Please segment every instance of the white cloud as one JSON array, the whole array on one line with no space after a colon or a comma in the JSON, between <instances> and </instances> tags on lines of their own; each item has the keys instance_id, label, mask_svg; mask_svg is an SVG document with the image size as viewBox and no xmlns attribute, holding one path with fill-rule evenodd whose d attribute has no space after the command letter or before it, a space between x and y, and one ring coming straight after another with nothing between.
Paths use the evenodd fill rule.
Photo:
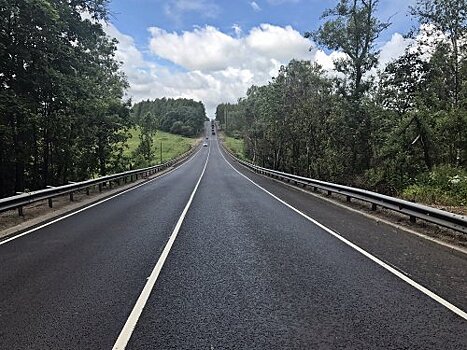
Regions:
<instances>
[{"instance_id":1,"label":"white cloud","mask_svg":"<svg viewBox=\"0 0 467 350\"><path fill-rule=\"evenodd\" d=\"M259 27L252 28L248 34L244 36L233 37L220 31L216 28L211 26L196 28L192 31L180 33L174 32L170 33L160 28L154 27L149 29L152 35L150 42L150 49L155 55L171 61L189 70L198 70L206 72L225 69L229 67L254 68L260 68L273 60L286 64L291 58L304 59L310 59L311 55L308 50L311 42L290 26L280 27L262 23Z\"/></svg>"},{"instance_id":2,"label":"white cloud","mask_svg":"<svg viewBox=\"0 0 467 350\"><path fill-rule=\"evenodd\" d=\"M232 28L234 31L236 36L239 37L240 37L242 33L242 29L240 25L236 24L235 23L232 27Z\"/></svg>"},{"instance_id":3,"label":"white cloud","mask_svg":"<svg viewBox=\"0 0 467 350\"><path fill-rule=\"evenodd\" d=\"M161 97L183 97L203 101L209 116L213 116L216 106L222 102L234 102L245 94L250 85L263 85L276 75L280 66L288 63L292 58L313 60L322 65L324 69L333 70L333 59L343 57L343 53L333 52L328 54L321 50L313 49L310 53L311 42L290 26L282 27L269 24L263 24L244 33L238 25L232 27L233 31L232 35L224 33L212 26L199 27L181 33L171 32L155 27L149 28L150 38L149 45L150 55L167 60L183 68L182 70L169 68L143 56L142 52L137 47L132 37L121 33L112 24L103 26L107 33L119 40L116 57L123 62L123 71L127 74L130 85L128 95L132 97L134 102ZM397 34L381 48L381 61L385 62L401 54L406 44L402 36Z\"/></svg>"},{"instance_id":4,"label":"white cloud","mask_svg":"<svg viewBox=\"0 0 467 350\"><path fill-rule=\"evenodd\" d=\"M158 79L157 84L161 84L156 91L152 88L152 93L156 92L158 96L169 93L173 96L190 97L204 101L210 116L219 102L234 102L243 95L252 84L260 85L265 84L275 75L282 64L287 64L292 58L301 59L313 59L314 53L309 51L311 42L290 26L284 27L263 24L244 34L238 25L233 27L235 33L231 35L222 32L213 26L198 27L181 33L173 32L168 32L163 29L155 27L149 28L151 34L150 49L155 56L163 58L180 66L189 71L180 73L160 72L152 71L153 77ZM164 80L171 80L170 91ZM173 81L183 81L175 87Z\"/></svg>"},{"instance_id":5,"label":"white cloud","mask_svg":"<svg viewBox=\"0 0 467 350\"><path fill-rule=\"evenodd\" d=\"M152 36L150 43L150 48L153 53L158 56L171 61L190 70L217 70L226 68L234 61L241 57L239 50L241 50L240 40L221 32L215 28L210 26L202 28L196 28L192 31L181 34L175 33L170 33L160 28L154 27L148 28Z\"/></svg>"},{"instance_id":6,"label":"white cloud","mask_svg":"<svg viewBox=\"0 0 467 350\"><path fill-rule=\"evenodd\" d=\"M380 49L379 62L379 66L382 67L386 66L387 64L396 59L404 54L404 52L412 42L412 40L404 37L398 33L394 33L389 41L384 44Z\"/></svg>"},{"instance_id":7,"label":"white cloud","mask_svg":"<svg viewBox=\"0 0 467 350\"><path fill-rule=\"evenodd\" d=\"M261 8L256 1L252 1L250 4L250 5L254 11L261 11Z\"/></svg>"}]
</instances>

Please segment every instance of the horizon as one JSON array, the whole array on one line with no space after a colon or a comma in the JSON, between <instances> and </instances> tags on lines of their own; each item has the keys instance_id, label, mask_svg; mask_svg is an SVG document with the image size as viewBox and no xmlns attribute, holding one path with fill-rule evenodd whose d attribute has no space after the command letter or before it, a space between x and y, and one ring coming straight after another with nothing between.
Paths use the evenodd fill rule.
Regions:
<instances>
[{"instance_id":1,"label":"horizon","mask_svg":"<svg viewBox=\"0 0 467 350\"><path fill-rule=\"evenodd\" d=\"M285 65L292 59L307 60L317 62L327 70L333 70L332 60L340 53L319 48L309 39L303 37L304 32L317 30L323 22L321 15L324 10L334 6L337 2L333 0L319 1L287 0L241 1L236 2L203 0L138 0L134 1L114 0L109 5L111 16L108 24L103 27L108 35L118 40L116 56L120 62L130 85L126 95L135 103L144 100L164 97L173 98L190 98L204 103L208 117L212 119L217 105L221 103L234 103L243 96L251 85L264 85L274 77L281 65ZM401 55L409 42L403 36L415 24L407 11L414 1L380 1L377 16L384 21L389 20L392 24L379 38L376 48L381 50L380 67Z\"/></svg>"}]
</instances>

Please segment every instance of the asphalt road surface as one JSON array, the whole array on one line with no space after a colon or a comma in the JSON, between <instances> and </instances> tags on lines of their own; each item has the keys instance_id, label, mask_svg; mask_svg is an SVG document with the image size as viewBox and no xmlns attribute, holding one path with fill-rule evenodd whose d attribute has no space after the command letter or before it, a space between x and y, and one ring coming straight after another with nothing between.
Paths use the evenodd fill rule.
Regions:
<instances>
[{"instance_id":1,"label":"asphalt road surface","mask_svg":"<svg viewBox=\"0 0 467 350\"><path fill-rule=\"evenodd\" d=\"M391 227L251 173L235 164L220 150L216 137L210 135L209 146L203 147L187 162L170 173L76 214L4 243L0 242L0 349L346 349L467 349L467 255Z\"/></svg>"}]
</instances>

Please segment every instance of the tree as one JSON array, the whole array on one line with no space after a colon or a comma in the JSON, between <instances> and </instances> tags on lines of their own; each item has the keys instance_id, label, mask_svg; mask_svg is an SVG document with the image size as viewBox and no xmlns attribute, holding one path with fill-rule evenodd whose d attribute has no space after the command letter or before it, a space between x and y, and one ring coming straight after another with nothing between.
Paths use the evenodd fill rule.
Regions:
<instances>
[{"instance_id":1,"label":"tree","mask_svg":"<svg viewBox=\"0 0 467 350\"><path fill-rule=\"evenodd\" d=\"M117 43L106 36L99 21L107 19L107 0L81 0L66 2L56 0L46 1L0 1L0 112L0 138L5 146L0 153L0 196L10 195L17 191L40 188L49 185L59 185L71 180L87 178L99 172L105 173L108 167L117 166L121 161L120 150L127 136L125 129L128 124L128 104L122 100L123 92L127 85L114 58ZM91 19L82 18L82 13L87 13ZM9 149L8 155L3 149Z\"/></svg>"},{"instance_id":2,"label":"tree","mask_svg":"<svg viewBox=\"0 0 467 350\"><path fill-rule=\"evenodd\" d=\"M324 12L321 18L329 18L317 31L305 33L305 37L311 37L320 45L332 50L337 50L344 53L346 57L335 60L335 69L346 77L345 81L341 82L340 90L350 101L359 101L368 90L370 86L368 81L364 81L364 75L377 65L379 52L374 48L376 40L379 36L390 24L380 21L374 16L379 2L378 0L340 0L337 6Z\"/></svg>"},{"instance_id":3,"label":"tree","mask_svg":"<svg viewBox=\"0 0 467 350\"><path fill-rule=\"evenodd\" d=\"M342 73L344 77L335 79L337 88L344 97L341 109L344 113L344 128L349 134L345 140L346 148L350 150L350 160L352 165L349 176L357 176L369 168L373 150L370 141L373 126L369 113L364 108L368 103L361 103L371 86L371 78L364 79L365 75L377 66L379 52L374 48L377 37L391 24L382 22L376 18L375 14L379 0L340 0L336 7L325 11L321 17L329 19L316 31L305 33L305 37L311 37L320 45L332 50L337 50L345 54L344 58L337 59L334 63L336 71Z\"/></svg>"},{"instance_id":4,"label":"tree","mask_svg":"<svg viewBox=\"0 0 467 350\"><path fill-rule=\"evenodd\" d=\"M430 42L435 38L438 45L443 44L446 51L443 58L446 62L446 57L448 58L450 73L446 78L452 81L453 89L452 103L456 107L458 106L460 93L465 77L461 73L462 61L466 59L467 40L467 0L418 0L416 6L411 7L411 14L415 16L424 27L423 28L430 37Z\"/></svg>"}]
</instances>

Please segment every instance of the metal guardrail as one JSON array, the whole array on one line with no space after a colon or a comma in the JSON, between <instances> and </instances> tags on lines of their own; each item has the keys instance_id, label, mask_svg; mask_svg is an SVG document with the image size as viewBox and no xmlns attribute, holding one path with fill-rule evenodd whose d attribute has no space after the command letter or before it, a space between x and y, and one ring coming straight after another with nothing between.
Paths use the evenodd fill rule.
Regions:
<instances>
[{"instance_id":1,"label":"metal guardrail","mask_svg":"<svg viewBox=\"0 0 467 350\"><path fill-rule=\"evenodd\" d=\"M258 166L252 163L244 161L240 159L223 145L224 150L228 153L239 163L257 173L289 182L311 188L315 191L319 190L326 191L328 195L335 193L342 195L350 202L352 198L371 203L372 210L376 210L378 206L398 212L409 216L411 223L419 219L458 231L463 233L467 233L467 217L462 215L452 213L424 205L362 189L327 182L304 177L282 172Z\"/></svg>"},{"instance_id":2,"label":"metal guardrail","mask_svg":"<svg viewBox=\"0 0 467 350\"><path fill-rule=\"evenodd\" d=\"M53 208L53 198L69 194L71 202L73 200L73 194L78 191L85 190L87 195L89 195L89 188L97 186L101 193L103 185L108 184L111 189L112 183L118 181L118 185L123 181L126 183L140 178L147 177L170 167L180 162L188 157L199 147L197 145L178 157L171 160L165 163L145 168L127 171L120 173L105 176L94 179L87 180L56 187L51 187L44 189L23 193L13 196L0 199L0 212L16 209L18 210L19 215L23 216L23 207L30 204L44 200L48 200L49 207Z\"/></svg>"}]
</instances>

